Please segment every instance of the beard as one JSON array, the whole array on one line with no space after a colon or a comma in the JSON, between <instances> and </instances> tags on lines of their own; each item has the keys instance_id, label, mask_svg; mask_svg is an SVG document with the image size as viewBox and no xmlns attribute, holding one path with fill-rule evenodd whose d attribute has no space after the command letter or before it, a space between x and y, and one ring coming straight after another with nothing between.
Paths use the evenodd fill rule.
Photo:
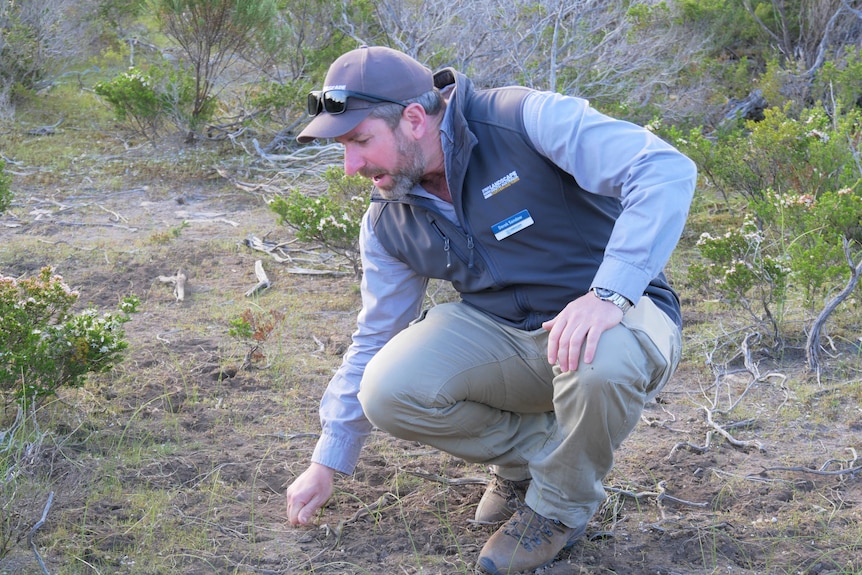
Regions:
<instances>
[{"instance_id":1,"label":"beard","mask_svg":"<svg viewBox=\"0 0 862 575\"><path fill-rule=\"evenodd\" d=\"M399 200L405 197L423 178L426 167L425 157L418 142L409 141L396 131L396 152L398 159L397 165L393 172L387 174L392 182L384 186L379 185L375 186L383 198L389 200ZM374 166L367 166L360 171L360 175L371 178L376 174L380 174L381 170Z\"/></svg>"}]
</instances>

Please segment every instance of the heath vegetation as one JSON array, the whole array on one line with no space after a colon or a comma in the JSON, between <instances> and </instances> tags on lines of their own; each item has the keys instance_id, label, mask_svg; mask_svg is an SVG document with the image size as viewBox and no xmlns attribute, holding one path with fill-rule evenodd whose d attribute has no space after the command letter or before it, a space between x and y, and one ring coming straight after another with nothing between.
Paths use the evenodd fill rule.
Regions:
<instances>
[{"instance_id":1,"label":"heath vegetation","mask_svg":"<svg viewBox=\"0 0 862 575\"><path fill-rule=\"evenodd\" d=\"M857 0L534 0L463 2L436 0L17 0L0 3L0 561L0 574L181 573L469 573L490 528L470 523L487 471L413 443L373 433L355 475L338 478L336 493L310 528L293 530L284 521L284 489L306 466L319 431L317 402L351 338L359 303L358 224L371 190L364 180L344 177L337 144L298 145L294 139L306 120L306 93L319 87L331 60L362 43L397 47L433 67L455 66L481 86L517 84L584 96L603 111L647 126L691 156L702 174L686 231L666 272L683 298L685 353L680 369L621 450L607 485L608 499L584 538L542 573L646 573L862 574L862 308L862 160L862 3ZM428 306L454 297L447 285L431 282Z\"/></svg>"}]
</instances>

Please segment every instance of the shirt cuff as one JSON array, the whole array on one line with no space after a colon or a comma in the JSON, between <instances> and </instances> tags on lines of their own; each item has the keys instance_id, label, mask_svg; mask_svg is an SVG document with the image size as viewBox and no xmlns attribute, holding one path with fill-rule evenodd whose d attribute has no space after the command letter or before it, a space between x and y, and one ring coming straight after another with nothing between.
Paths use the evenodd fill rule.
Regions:
<instances>
[{"instance_id":1,"label":"shirt cuff","mask_svg":"<svg viewBox=\"0 0 862 575\"><path fill-rule=\"evenodd\" d=\"M342 440L327 434L323 434L319 439L312 454L311 461L333 469L337 471L348 475L352 474L358 461L362 447L363 442L351 442Z\"/></svg>"},{"instance_id":2,"label":"shirt cuff","mask_svg":"<svg viewBox=\"0 0 862 575\"><path fill-rule=\"evenodd\" d=\"M591 288L599 287L611 290L623 296L636 305L643 295L646 288L652 278L642 270L625 262L606 255L604 260L592 282Z\"/></svg>"}]
</instances>

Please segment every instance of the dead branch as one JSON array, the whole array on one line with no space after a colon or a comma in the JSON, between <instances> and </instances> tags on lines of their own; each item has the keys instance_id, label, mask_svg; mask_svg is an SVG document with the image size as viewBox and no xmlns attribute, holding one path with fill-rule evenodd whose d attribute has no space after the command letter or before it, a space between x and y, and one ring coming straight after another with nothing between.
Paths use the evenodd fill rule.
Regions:
<instances>
[{"instance_id":1,"label":"dead branch","mask_svg":"<svg viewBox=\"0 0 862 575\"><path fill-rule=\"evenodd\" d=\"M741 345L741 353L745 369L732 371L722 370L717 373L714 385L714 393L712 398L708 398L710 406L700 406L706 415L706 420L710 429L707 433L705 442L702 446L689 442L681 442L674 445L666 459L670 460L679 449L686 449L700 453L705 453L709 449L714 434L719 434L734 447L745 449L755 448L761 452L767 451L762 443L756 440L745 441L736 439L729 431L730 429L749 426L757 421L752 419L729 424L719 424L714 420L714 415L728 415L737 407L755 385L773 379L781 380L780 388L784 391L785 401L778 407L779 411L789 399L789 392L784 384L787 378L784 374L773 372L761 374L758 366L751 356L750 340L759 336L751 332L745 336ZM719 408L722 402L721 396L723 389L721 381L729 375L740 372L748 372L752 376L745 388L735 399L731 397L728 389L727 408Z\"/></svg>"},{"instance_id":2,"label":"dead branch","mask_svg":"<svg viewBox=\"0 0 862 575\"><path fill-rule=\"evenodd\" d=\"M862 473L862 465L856 465L860 458L853 447L848 448L853 456L852 459L846 460L832 458L823 463L818 469L814 469L802 466L780 466L765 468L757 475L761 477L767 473L775 471L782 471L793 472L825 476L836 476L840 477L847 476L855 476ZM840 469L830 472L829 468L836 463L840 465Z\"/></svg>"},{"instance_id":3,"label":"dead branch","mask_svg":"<svg viewBox=\"0 0 862 575\"><path fill-rule=\"evenodd\" d=\"M95 223L75 222L55 221L51 221L52 224L73 227L84 227L88 226L118 228L133 232L137 232L138 228L131 227L119 224L107 223Z\"/></svg>"},{"instance_id":4,"label":"dead branch","mask_svg":"<svg viewBox=\"0 0 862 575\"><path fill-rule=\"evenodd\" d=\"M65 118L61 117L57 122L51 125L40 126L36 128L29 129L26 134L30 135L43 136L52 135L56 133L56 129L62 124Z\"/></svg>"},{"instance_id":5,"label":"dead branch","mask_svg":"<svg viewBox=\"0 0 862 575\"><path fill-rule=\"evenodd\" d=\"M122 221L124 223L128 223L128 219L121 215L100 205L98 205L99 208L113 216L113 221L118 222Z\"/></svg>"},{"instance_id":6,"label":"dead branch","mask_svg":"<svg viewBox=\"0 0 862 575\"><path fill-rule=\"evenodd\" d=\"M270 287L271 283L265 271L261 260L257 260L255 263L255 274L258 279L258 283L252 288L245 293L245 297L250 297Z\"/></svg>"},{"instance_id":7,"label":"dead branch","mask_svg":"<svg viewBox=\"0 0 862 575\"><path fill-rule=\"evenodd\" d=\"M36 545L33 541L33 537L35 533L45 522L53 501L54 496L54 492L50 492L40 520L38 521L28 533L27 538L27 542L31 547L40 566L42 571L46 575L50 575L40 554Z\"/></svg>"},{"instance_id":8,"label":"dead branch","mask_svg":"<svg viewBox=\"0 0 862 575\"><path fill-rule=\"evenodd\" d=\"M283 247L288 244L282 243L278 243L261 239L252 234L247 237L243 242L249 248L269 254L274 259L279 263L289 262L291 259L289 255L285 253Z\"/></svg>"},{"instance_id":9,"label":"dead branch","mask_svg":"<svg viewBox=\"0 0 862 575\"><path fill-rule=\"evenodd\" d=\"M183 223L187 224L196 223L203 223L218 222L225 223L233 227L238 227L239 224L225 218L223 213L209 213L205 212L201 213L194 213L183 211L178 211L175 215L179 218L183 219Z\"/></svg>"},{"instance_id":10,"label":"dead branch","mask_svg":"<svg viewBox=\"0 0 862 575\"><path fill-rule=\"evenodd\" d=\"M332 144L320 146L310 146L302 148L299 152L292 154L271 154L264 151L257 140L253 138L252 142L257 153L261 158L268 162L273 164L280 163L291 163L304 162L323 159L328 163L335 163L340 160L343 150L340 144Z\"/></svg>"},{"instance_id":11,"label":"dead branch","mask_svg":"<svg viewBox=\"0 0 862 575\"><path fill-rule=\"evenodd\" d=\"M721 426L713 420L713 415L714 411L701 405L701 409L705 412L708 425L712 428L706 435L706 440L704 445L697 445L690 442L680 442L674 445L666 459L670 460L679 449L686 449L700 453L704 453L710 448L713 435L717 433L726 439L731 445L745 450L754 447L762 452L766 451L763 445L757 440L751 440L747 441L739 440L732 436L727 430L730 426L736 427L741 426L741 423L733 424L729 426ZM751 423L752 420L746 420L746 424Z\"/></svg>"},{"instance_id":12,"label":"dead branch","mask_svg":"<svg viewBox=\"0 0 862 575\"><path fill-rule=\"evenodd\" d=\"M656 486L656 491L649 491L635 492L607 486L603 487L607 491L637 500L638 501L648 497L655 497L660 508L663 501L669 501L677 504L701 508L706 508L709 504L708 502L694 502L678 498L668 494L666 490L667 484L666 480L660 480Z\"/></svg>"},{"instance_id":13,"label":"dead branch","mask_svg":"<svg viewBox=\"0 0 862 575\"><path fill-rule=\"evenodd\" d=\"M188 277L179 269L175 276L159 276L158 280L163 283L169 283L174 285L174 294L178 302L184 301L185 291L185 285Z\"/></svg>"},{"instance_id":14,"label":"dead branch","mask_svg":"<svg viewBox=\"0 0 862 575\"><path fill-rule=\"evenodd\" d=\"M486 485L490 482L487 478L477 477L455 478L450 478L436 474L419 471L413 471L401 468L399 470L404 473L448 486L479 485Z\"/></svg>"},{"instance_id":15,"label":"dead branch","mask_svg":"<svg viewBox=\"0 0 862 575\"><path fill-rule=\"evenodd\" d=\"M287 253L286 246L292 242L279 243L261 239L252 234L243 240L243 244L252 249L269 254L277 263L296 263L302 261L312 263L316 263L311 260L294 258ZM326 270L298 267L288 267L285 271L291 274L314 275L327 275L338 276L349 275L345 272L341 272L333 270ZM311 253L306 250L300 249L289 250L303 253Z\"/></svg>"},{"instance_id":16,"label":"dead branch","mask_svg":"<svg viewBox=\"0 0 862 575\"><path fill-rule=\"evenodd\" d=\"M835 309L847 298L851 295L862 277L862 259L855 263L848 238L844 237L842 240L844 253L851 275L843 290L831 300L826 305L818 315L811 327L806 344L806 357L808 370L816 374L818 383L820 382L820 364L819 357L821 349L820 337L823 325Z\"/></svg>"}]
</instances>

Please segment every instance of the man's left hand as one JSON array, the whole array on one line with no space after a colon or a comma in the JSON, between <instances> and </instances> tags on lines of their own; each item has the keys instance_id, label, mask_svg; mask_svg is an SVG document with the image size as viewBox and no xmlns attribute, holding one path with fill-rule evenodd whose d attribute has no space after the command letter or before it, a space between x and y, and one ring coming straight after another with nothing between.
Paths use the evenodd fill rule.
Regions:
<instances>
[{"instance_id":1,"label":"man's left hand","mask_svg":"<svg viewBox=\"0 0 862 575\"><path fill-rule=\"evenodd\" d=\"M581 360L588 364L593 361L601 334L605 331L619 324L624 316L622 310L611 302L601 300L591 293L589 293L569 303L555 318L544 323L542 327L550 332L548 346L548 361L552 364L558 364L563 372L576 370Z\"/></svg>"}]
</instances>

